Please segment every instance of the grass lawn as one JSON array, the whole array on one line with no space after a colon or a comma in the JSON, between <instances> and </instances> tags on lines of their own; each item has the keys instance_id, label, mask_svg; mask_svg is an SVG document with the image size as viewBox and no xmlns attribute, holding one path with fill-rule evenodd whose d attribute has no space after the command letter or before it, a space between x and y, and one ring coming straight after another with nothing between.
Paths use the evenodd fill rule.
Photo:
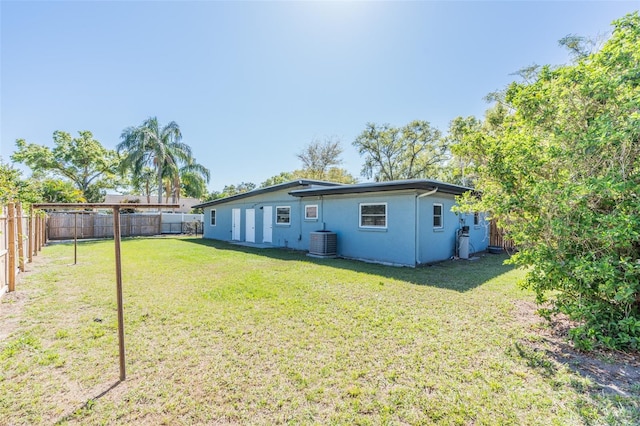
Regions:
<instances>
[{"instance_id":1,"label":"grass lawn","mask_svg":"<svg viewBox=\"0 0 640 426\"><path fill-rule=\"evenodd\" d=\"M539 350L538 325L522 319L517 307L534 299L515 284L523 273L502 265L503 256L487 255L474 262L454 261L417 269L387 267L346 260L317 260L286 250L257 250L193 238L149 238L122 241L127 369L127 380L119 384L113 241L83 242L78 245L78 265L73 266L73 244L48 245L13 293L1 298L0 324L11 324L11 334L0 339L0 424L387 424L441 424L482 425L640 423L640 386L624 396L605 393L593 382Z\"/></svg>"}]
</instances>

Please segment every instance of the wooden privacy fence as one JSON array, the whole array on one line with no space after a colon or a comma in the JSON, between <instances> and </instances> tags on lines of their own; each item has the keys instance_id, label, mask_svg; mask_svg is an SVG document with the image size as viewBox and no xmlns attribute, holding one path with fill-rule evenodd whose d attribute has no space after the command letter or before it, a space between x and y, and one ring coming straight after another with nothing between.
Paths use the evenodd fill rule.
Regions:
<instances>
[{"instance_id":1,"label":"wooden privacy fence","mask_svg":"<svg viewBox=\"0 0 640 426\"><path fill-rule=\"evenodd\" d=\"M50 213L48 223L48 236L50 240L73 239L77 236L78 239L89 238L110 238L114 236L113 218L113 214L100 214L95 212L85 211L79 212L54 212ZM161 234L161 214L120 214L121 230L121 236L125 237L134 236L144 236L157 235Z\"/></svg>"},{"instance_id":2,"label":"wooden privacy fence","mask_svg":"<svg viewBox=\"0 0 640 426\"><path fill-rule=\"evenodd\" d=\"M25 214L20 203L11 203L1 206L0 221L0 294L9 291L14 291L18 273L25 271L25 262L32 262L33 258L42 248L46 241L46 216L42 214L37 215L32 212Z\"/></svg>"},{"instance_id":3,"label":"wooden privacy fence","mask_svg":"<svg viewBox=\"0 0 640 426\"><path fill-rule=\"evenodd\" d=\"M513 241L509 239L503 229L498 227L495 220L491 220L490 225L490 246L502 247L505 250L509 252L513 251L515 248Z\"/></svg>"}]
</instances>

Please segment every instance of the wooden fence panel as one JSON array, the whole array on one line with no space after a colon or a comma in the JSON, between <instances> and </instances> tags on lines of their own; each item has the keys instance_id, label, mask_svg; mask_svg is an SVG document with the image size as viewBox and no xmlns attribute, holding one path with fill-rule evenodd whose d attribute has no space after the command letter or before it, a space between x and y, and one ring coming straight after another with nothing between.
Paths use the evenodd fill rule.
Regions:
<instances>
[{"instance_id":1,"label":"wooden fence panel","mask_svg":"<svg viewBox=\"0 0 640 426\"><path fill-rule=\"evenodd\" d=\"M93 226L94 230L93 235L94 238L111 238L114 236L113 227L113 217L110 215L98 215L93 218Z\"/></svg>"},{"instance_id":2,"label":"wooden fence panel","mask_svg":"<svg viewBox=\"0 0 640 426\"><path fill-rule=\"evenodd\" d=\"M513 251L515 248L513 241L508 238L503 230L497 226L496 221L492 220L490 224L490 246L501 247L507 251Z\"/></svg>"},{"instance_id":3,"label":"wooden fence panel","mask_svg":"<svg viewBox=\"0 0 640 426\"><path fill-rule=\"evenodd\" d=\"M48 228L49 230L49 238L53 240L70 239L74 239L74 231L77 226L77 239L90 238L113 238L113 215L107 214L98 214L94 212L60 213L52 212L50 216ZM134 236L146 236L157 235L161 233L161 218L160 214L121 214L121 236L125 237Z\"/></svg>"},{"instance_id":4,"label":"wooden fence panel","mask_svg":"<svg viewBox=\"0 0 640 426\"><path fill-rule=\"evenodd\" d=\"M161 216L159 215L121 215L122 223L121 227L122 236L146 236L157 235L161 233Z\"/></svg>"}]
</instances>

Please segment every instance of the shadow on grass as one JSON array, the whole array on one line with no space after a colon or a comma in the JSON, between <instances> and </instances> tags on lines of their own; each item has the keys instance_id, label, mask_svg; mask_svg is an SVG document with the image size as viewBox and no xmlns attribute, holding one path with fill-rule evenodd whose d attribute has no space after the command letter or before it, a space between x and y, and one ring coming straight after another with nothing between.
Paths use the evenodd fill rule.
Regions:
<instances>
[{"instance_id":1,"label":"shadow on grass","mask_svg":"<svg viewBox=\"0 0 640 426\"><path fill-rule=\"evenodd\" d=\"M567 319L556 318L550 323L539 317L532 325L531 331L535 334L534 338L521 339L507 349L507 353L522 360L530 368L546 380L552 387L565 386L583 396L573 403L574 409L586 424L640 424L640 352L628 353L615 351L599 350L584 352L575 349L568 341L568 332L571 326ZM530 303L522 303L518 305L520 318L532 318L538 306Z\"/></svg>"},{"instance_id":2,"label":"shadow on grass","mask_svg":"<svg viewBox=\"0 0 640 426\"><path fill-rule=\"evenodd\" d=\"M83 405L62 417L53 424L58 425L64 424L78 417L80 417L85 413L91 410L93 406L96 402L118 386L122 382L119 380L112 384L106 389L94 397L87 400Z\"/></svg>"},{"instance_id":3,"label":"shadow on grass","mask_svg":"<svg viewBox=\"0 0 640 426\"><path fill-rule=\"evenodd\" d=\"M306 256L306 252L282 248L256 248L237 245L222 241L198 238L185 238L179 240L186 243L199 245L220 250L232 251L267 257L283 261L295 261L349 270L355 272L376 275L384 278L404 281L418 285L423 285L452 290L460 292L466 292L483 284L489 280L512 270L512 266L503 264L507 256L489 254L481 256L479 260L474 261L460 260L452 260L415 268L390 266L345 259L322 259Z\"/></svg>"},{"instance_id":4,"label":"shadow on grass","mask_svg":"<svg viewBox=\"0 0 640 426\"><path fill-rule=\"evenodd\" d=\"M555 346L552 350L543 349L523 343L515 342L514 347L517 356L524 360L527 365L543 377L554 387L565 385L583 396L572 403L574 410L586 424L609 424L613 425L624 424L640 424L640 391L637 374L632 370L640 371L637 367L633 367L623 362L605 363L598 360L596 354L582 354L575 351L567 343L551 342ZM560 364L576 375L567 380L558 377Z\"/></svg>"}]
</instances>

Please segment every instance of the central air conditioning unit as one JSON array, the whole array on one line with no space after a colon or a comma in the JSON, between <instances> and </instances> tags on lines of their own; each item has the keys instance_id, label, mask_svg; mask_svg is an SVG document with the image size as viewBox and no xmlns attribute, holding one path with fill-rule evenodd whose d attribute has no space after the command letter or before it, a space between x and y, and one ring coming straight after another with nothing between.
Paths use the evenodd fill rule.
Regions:
<instances>
[{"instance_id":1,"label":"central air conditioning unit","mask_svg":"<svg viewBox=\"0 0 640 426\"><path fill-rule=\"evenodd\" d=\"M337 234L330 231L317 231L311 232L310 236L309 255L315 257L335 257L337 254Z\"/></svg>"}]
</instances>

